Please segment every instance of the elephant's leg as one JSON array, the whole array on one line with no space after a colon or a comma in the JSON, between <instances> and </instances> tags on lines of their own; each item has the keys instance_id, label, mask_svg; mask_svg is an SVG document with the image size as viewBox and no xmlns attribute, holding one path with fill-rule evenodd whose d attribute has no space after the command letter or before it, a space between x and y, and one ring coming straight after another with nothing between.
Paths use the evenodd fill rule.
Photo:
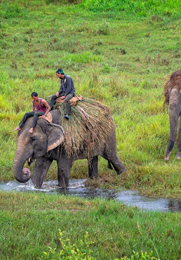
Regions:
<instances>
[{"instance_id":1,"label":"elephant's leg","mask_svg":"<svg viewBox=\"0 0 181 260\"><path fill-rule=\"evenodd\" d=\"M33 170L33 174L32 181L35 187L37 188L41 188L42 185L47 173L50 166L52 162L52 160L42 157L41 158L37 158L35 162L35 164Z\"/></svg>"},{"instance_id":2,"label":"elephant's leg","mask_svg":"<svg viewBox=\"0 0 181 260\"><path fill-rule=\"evenodd\" d=\"M94 156L91 160L88 160L88 170L89 178L93 179L93 177L97 178L98 176L98 156Z\"/></svg>"},{"instance_id":3,"label":"elephant's leg","mask_svg":"<svg viewBox=\"0 0 181 260\"><path fill-rule=\"evenodd\" d=\"M109 160L108 161L108 166L107 164L108 169L111 169L112 171L113 168Z\"/></svg>"},{"instance_id":4,"label":"elephant's leg","mask_svg":"<svg viewBox=\"0 0 181 260\"><path fill-rule=\"evenodd\" d=\"M58 186L62 188L67 188L69 185L69 176L70 170L73 164L73 161L64 157L61 157L57 163L58 165Z\"/></svg>"},{"instance_id":5,"label":"elephant's leg","mask_svg":"<svg viewBox=\"0 0 181 260\"><path fill-rule=\"evenodd\" d=\"M120 160L117 155L113 158L110 158L109 160L110 162L113 166L118 175L125 171L126 169L122 162Z\"/></svg>"},{"instance_id":6,"label":"elephant's leg","mask_svg":"<svg viewBox=\"0 0 181 260\"><path fill-rule=\"evenodd\" d=\"M103 156L107 161L108 159L108 166L111 166L112 165L117 173L118 175L125 171L126 169L122 162L120 160L117 155L117 153L116 149L109 150L109 148L107 147L104 152Z\"/></svg>"},{"instance_id":7,"label":"elephant's leg","mask_svg":"<svg viewBox=\"0 0 181 260\"><path fill-rule=\"evenodd\" d=\"M178 146L178 150L176 156L177 159L181 159L181 119L180 117L179 130L179 135Z\"/></svg>"},{"instance_id":8,"label":"elephant's leg","mask_svg":"<svg viewBox=\"0 0 181 260\"><path fill-rule=\"evenodd\" d=\"M177 100L175 95L173 95L170 99L169 108L169 112L170 130L170 136L166 152L165 157L165 161L168 161L171 153L174 146L175 140L176 140L177 130L179 115L179 109L178 100ZM173 94L175 94L174 92Z\"/></svg>"}]
</instances>

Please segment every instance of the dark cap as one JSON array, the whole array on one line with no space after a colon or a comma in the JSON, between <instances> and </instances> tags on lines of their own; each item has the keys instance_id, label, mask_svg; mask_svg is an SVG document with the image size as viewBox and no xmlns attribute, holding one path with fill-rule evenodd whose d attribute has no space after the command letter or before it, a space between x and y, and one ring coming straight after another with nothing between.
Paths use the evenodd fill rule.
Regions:
<instances>
[{"instance_id":1,"label":"dark cap","mask_svg":"<svg viewBox=\"0 0 181 260\"><path fill-rule=\"evenodd\" d=\"M60 74L64 74L64 73L63 69L59 68L60 69L57 69L56 73Z\"/></svg>"}]
</instances>

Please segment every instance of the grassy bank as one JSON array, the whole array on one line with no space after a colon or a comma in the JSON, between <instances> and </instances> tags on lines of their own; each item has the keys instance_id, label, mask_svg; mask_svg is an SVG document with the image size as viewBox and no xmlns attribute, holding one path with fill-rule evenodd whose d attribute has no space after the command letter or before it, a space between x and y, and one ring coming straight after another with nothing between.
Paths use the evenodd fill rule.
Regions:
<instances>
[{"instance_id":1,"label":"grassy bank","mask_svg":"<svg viewBox=\"0 0 181 260\"><path fill-rule=\"evenodd\" d=\"M0 216L1 220L0 225L0 251L2 259L34 259L43 256L43 252L49 252L49 247L56 248L56 252L60 252L62 245L60 242L59 228L63 234L63 239L66 244L66 238L70 240L70 245L80 248L81 240L85 241L84 235L88 232L89 249L93 252L89 254L95 259L120 259L126 256L130 258L134 251L141 254L141 249L144 253L153 251L153 256L160 259L180 259L181 251L180 243L181 235L181 226L180 228L181 215L177 213L141 212L135 208L128 208L115 201L93 200L92 201L55 195L12 193L0 192L0 205L1 209ZM152 258L143 258L147 260ZM66 250L68 245L65 245Z\"/></svg>"},{"instance_id":2,"label":"grassy bank","mask_svg":"<svg viewBox=\"0 0 181 260\"><path fill-rule=\"evenodd\" d=\"M16 134L12 131L18 124L24 113L31 110L31 91L37 91L40 97L45 97L57 92L60 84L55 75L55 71L58 67L62 67L67 75L71 75L75 82L76 93L87 97L94 98L110 107L116 127L118 154L128 171L118 178L116 174L107 169L105 160L100 159L99 172L103 183L107 186L116 185L139 190L148 195L181 197L180 185L181 181L180 164L175 158L177 143L167 164L163 159L169 137L169 130L168 113L163 111L163 85L168 75L180 67L181 56L180 47L180 1L129 1L129 5L124 1L94 1L71 1L78 4L67 4L67 1L40 1L0 1L0 55L1 59L0 70L0 149L1 153L0 162L0 181L13 180L12 168L16 147ZM79 161L74 164L70 175L75 178L87 177L87 161ZM56 178L56 164L53 164L46 179Z\"/></svg>"}]
</instances>

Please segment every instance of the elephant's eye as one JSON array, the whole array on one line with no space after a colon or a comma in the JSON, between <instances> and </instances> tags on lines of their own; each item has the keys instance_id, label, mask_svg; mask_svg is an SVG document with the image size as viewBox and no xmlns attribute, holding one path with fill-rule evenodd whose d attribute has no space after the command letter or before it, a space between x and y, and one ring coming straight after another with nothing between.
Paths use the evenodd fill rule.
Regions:
<instances>
[{"instance_id":1,"label":"elephant's eye","mask_svg":"<svg viewBox=\"0 0 181 260\"><path fill-rule=\"evenodd\" d=\"M36 140L37 139L33 136L32 138L31 136L31 140L32 142Z\"/></svg>"}]
</instances>

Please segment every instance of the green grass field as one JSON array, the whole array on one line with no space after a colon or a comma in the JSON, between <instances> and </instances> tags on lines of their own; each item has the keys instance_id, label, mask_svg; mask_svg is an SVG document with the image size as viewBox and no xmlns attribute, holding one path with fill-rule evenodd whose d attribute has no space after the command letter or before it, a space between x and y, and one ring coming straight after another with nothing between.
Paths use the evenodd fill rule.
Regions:
<instances>
[{"instance_id":1,"label":"green grass field","mask_svg":"<svg viewBox=\"0 0 181 260\"><path fill-rule=\"evenodd\" d=\"M180 241L181 239L181 213L140 212L137 208L128 208L116 201L108 201L96 199L90 201L81 199L47 194L6 193L0 192L0 206L2 210L0 213L0 252L4 259L37 259L37 257L44 257L41 259L67 259L82 260L91 258L72 257L73 253L70 249L71 245L83 251L95 259L113 260L117 259L130 259L134 251L141 254L141 251L149 253L153 250L153 258L149 257L141 258L131 258L131 260L141 259L152 260L160 259L163 260L180 259L181 251ZM49 247L56 248L56 253L51 255L55 257L46 257L42 252L49 252ZM86 242L84 235L88 232L89 249L93 252L90 253L85 244L81 245L81 241ZM59 238L59 229L65 235L63 236L65 244L63 248ZM58 258L58 254L62 248L69 258ZM69 239L70 244L65 241Z\"/></svg>"},{"instance_id":2,"label":"green grass field","mask_svg":"<svg viewBox=\"0 0 181 260\"><path fill-rule=\"evenodd\" d=\"M59 82L55 74L57 68L62 67L67 75L71 75L74 81L77 94L96 99L110 107L116 127L118 155L127 168L127 173L119 177L118 188L121 184L127 188L137 189L148 195L155 195L181 197L181 188L180 162L175 159L177 143L174 148L169 162L165 163L163 159L169 137L169 125L167 109L163 111L163 87L168 75L179 68L181 59L180 42L180 1L129 1L129 5L126 1L103 1L88 0L78 4L78 1L55 1L27 1L20 0L16 1L0 1L0 54L1 58L0 71L0 133L1 139L0 180L5 181L13 179L12 167L16 148L16 134L12 131L18 124L24 113L31 110L31 91L37 91L40 97L44 98L57 92L59 88ZM70 175L75 178L87 177L87 161L79 161L74 164ZM117 178L115 174L107 170L105 161L100 159L99 170L100 176L109 176ZM56 178L56 167L53 164L46 179Z\"/></svg>"},{"instance_id":3,"label":"green grass field","mask_svg":"<svg viewBox=\"0 0 181 260\"><path fill-rule=\"evenodd\" d=\"M144 195L181 198L181 186L180 161L176 159L177 141L168 164L163 160L169 137L169 124L167 108L163 110L163 87L170 74L180 68L181 57L180 44L181 20L181 1L157 0L138 1L114 0L107 1L99 0L28 0L0 0L0 112L0 181L14 180L12 168L16 149L17 133L12 131L18 124L25 112L31 111L31 94L34 90L43 98L56 93L60 84L55 74L57 68L62 67L65 73L73 78L77 94L95 99L110 107L116 127L118 156L127 168L127 172L118 177L114 171L107 170L107 162L99 158L99 181L89 181L90 186L99 185L106 188L118 188L122 187L139 190ZM136 208L128 208L114 201L95 200L91 201L68 197L35 193L31 194L0 192L0 259L61 259L129 259L133 260L140 259L152 260L161 259L169 260L181 258L180 236L180 213L141 212ZM84 178L88 176L87 160L75 162L70 174L71 178ZM46 179L57 179L56 164L53 163ZM58 255L62 248L65 255L61 258ZM64 235L60 240L59 229ZM88 231L88 238L84 237Z\"/></svg>"}]
</instances>

